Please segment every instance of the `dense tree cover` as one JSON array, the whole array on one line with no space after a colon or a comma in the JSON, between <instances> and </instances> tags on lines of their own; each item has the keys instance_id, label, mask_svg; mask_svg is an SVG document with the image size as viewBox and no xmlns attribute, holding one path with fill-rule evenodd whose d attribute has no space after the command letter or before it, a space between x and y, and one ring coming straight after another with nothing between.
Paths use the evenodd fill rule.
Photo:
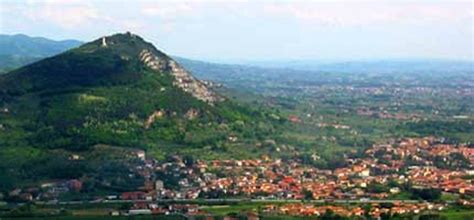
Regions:
<instances>
[{"instance_id":1,"label":"dense tree cover","mask_svg":"<svg viewBox=\"0 0 474 220\"><path fill-rule=\"evenodd\" d=\"M445 121L436 121L430 120L428 121L416 122L412 122L404 124L404 125L399 127L399 129L412 131L424 136L429 136L429 135L445 137L449 137L449 140L453 142L458 142L462 140L455 134L470 134L474 133L474 125L472 120ZM469 140L474 141L471 136Z\"/></svg>"},{"instance_id":2,"label":"dense tree cover","mask_svg":"<svg viewBox=\"0 0 474 220\"><path fill-rule=\"evenodd\" d=\"M69 154L76 153L87 154L96 150L93 146L101 145L116 146L136 149L140 148L158 154L175 154L181 151L201 149L196 156L206 155L207 147L219 148L224 154L228 149L229 136L235 137L240 142L261 140L270 134L275 135L275 127L270 116L271 111L254 108L247 104L240 104L232 100L228 100L211 105L199 100L174 85L174 78L166 68L161 72L149 69L139 59L139 54L144 50L152 51L160 59L171 59L137 36L126 34L119 34L108 38L110 46L102 48L100 39L64 53L21 68L0 77L0 129L0 156L10 157L14 153L5 149L31 148L50 156L45 157L40 154L19 154L17 158L25 158L23 164L0 162L3 177L0 184L2 188L10 188L17 181L29 179L33 180L48 179L69 179L81 177L85 174L99 173L110 181L125 180L129 182L115 182L117 186L137 185L125 178L111 178L112 174L121 177L120 173L108 171L120 170L113 164L102 164L99 168L93 159L82 161L72 161L67 158ZM186 112L194 109L198 114L193 118L186 117ZM163 113L150 122L149 116L158 111Z\"/></svg>"}]
</instances>

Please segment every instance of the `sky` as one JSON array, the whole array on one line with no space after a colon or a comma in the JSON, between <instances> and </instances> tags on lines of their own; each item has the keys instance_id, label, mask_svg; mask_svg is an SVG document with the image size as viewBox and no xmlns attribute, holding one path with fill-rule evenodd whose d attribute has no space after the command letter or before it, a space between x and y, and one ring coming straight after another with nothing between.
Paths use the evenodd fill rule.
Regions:
<instances>
[{"instance_id":1,"label":"sky","mask_svg":"<svg viewBox=\"0 0 474 220\"><path fill-rule=\"evenodd\" d=\"M100 0L0 0L0 34L16 34L21 33L33 36L40 36L58 40L63 39L77 39L83 41L88 41L118 32L130 31L143 37L168 54L209 61L267 60L350 60L375 59L426 58L474 61L474 15L473 0L366 0L260 1L256 0L240 1L202 1Z\"/></svg>"}]
</instances>

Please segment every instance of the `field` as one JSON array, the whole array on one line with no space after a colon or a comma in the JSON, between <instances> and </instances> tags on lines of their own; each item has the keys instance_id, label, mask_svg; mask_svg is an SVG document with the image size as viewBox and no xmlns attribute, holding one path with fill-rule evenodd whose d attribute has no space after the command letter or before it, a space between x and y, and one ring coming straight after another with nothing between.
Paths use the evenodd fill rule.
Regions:
<instances>
[{"instance_id":1,"label":"field","mask_svg":"<svg viewBox=\"0 0 474 220\"><path fill-rule=\"evenodd\" d=\"M66 210L65 215L42 217L41 216L24 218L20 217L10 218L13 219L55 219L59 220L80 219L92 220L99 219L134 219L138 220L143 219L162 219L166 220L179 219L187 219L181 214L174 215L132 216L119 216L113 217L109 215L110 211L119 209L121 205L107 204L91 206L93 205L77 205L59 206L54 208L54 206L40 206L35 210L39 213L53 210L59 208L62 210ZM284 202L273 203L269 202L242 202L242 203L227 205L201 205L200 209L208 213L217 219L221 219L225 216L245 216L248 212L259 213L260 219L281 220L294 220L317 219L322 219L315 216L293 216L277 215L261 212L264 206L269 204L282 205L287 204ZM470 220L474 219L474 211L472 210L452 207L438 213L441 219L452 220ZM429 214L433 214L433 212L428 212L420 215L413 215L393 216L393 219L414 219L412 220L425 219L420 216ZM196 216L196 219L201 219L202 217ZM347 218L350 219L361 219L359 218ZM354 207L354 205L349 205L349 207ZM1 217L4 219L11 219L9 218Z\"/></svg>"}]
</instances>

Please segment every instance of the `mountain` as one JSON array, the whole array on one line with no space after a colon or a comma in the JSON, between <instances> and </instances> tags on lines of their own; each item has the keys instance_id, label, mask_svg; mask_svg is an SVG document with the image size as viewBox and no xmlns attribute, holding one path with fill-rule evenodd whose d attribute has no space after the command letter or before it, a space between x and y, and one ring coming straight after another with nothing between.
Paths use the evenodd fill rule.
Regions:
<instances>
[{"instance_id":1,"label":"mountain","mask_svg":"<svg viewBox=\"0 0 474 220\"><path fill-rule=\"evenodd\" d=\"M268 111L251 107L228 99L213 90L211 82L205 82L197 79L173 59L136 35L128 33L104 37L77 47L55 56L44 59L0 76L0 172L12 180L38 180L56 178L73 178L98 171L98 164L105 164L104 155L115 155L119 149L144 150L154 158L163 160L170 155L190 155L200 158L228 158L257 156L254 143L275 132ZM67 159L74 154L86 159L79 162ZM113 161L127 159L123 156L116 156Z\"/></svg>"},{"instance_id":2,"label":"mountain","mask_svg":"<svg viewBox=\"0 0 474 220\"><path fill-rule=\"evenodd\" d=\"M71 48L79 46L82 42L75 40L67 40L57 41L40 37L31 37L23 34L9 35L0 34L0 71L6 72L6 71L41 59L50 56L55 55Z\"/></svg>"},{"instance_id":3,"label":"mountain","mask_svg":"<svg viewBox=\"0 0 474 220\"><path fill-rule=\"evenodd\" d=\"M59 56L51 57L12 72L4 77L0 83L3 83L2 89L3 93L20 94L55 89L58 87L79 86L90 86L114 83L120 84L133 81L142 77L139 73L146 68L159 72L170 72L174 77L173 85L175 85L199 99L211 103L216 102L219 98L200 81L196 79L169 57L155 48L150 44L144 41L140 37L131 34L127 35L116 35L109 38L105 37L84 45L79 48L65 52Z\"/></svg>"},{"instance_id":4,"label":"mountain","mask_svg":"<svg viewBox=\"0 0 474 220\"><path fill-rule=\"evenodd\" d=\"M48 56L56 54L65 50L66 49L76 47L83 43L76 40L66 40L56 41L49 39L41 37L32 37L22 34L10 35L6 35L0 34L0 55L7 55L28 56L37 57Z\"/></svg>"}]
</instances>

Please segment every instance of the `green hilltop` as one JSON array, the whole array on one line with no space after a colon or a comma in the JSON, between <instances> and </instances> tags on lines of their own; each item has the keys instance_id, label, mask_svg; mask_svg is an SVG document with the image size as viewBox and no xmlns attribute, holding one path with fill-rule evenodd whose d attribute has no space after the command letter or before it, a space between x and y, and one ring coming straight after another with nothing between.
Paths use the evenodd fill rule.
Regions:
<instances>
[{"instance_id":1,"label":"green hilltop","mask_svg":"<svg viewBox=\"0 0 474 220\"><path fill-rule=\"evenodd\" d=\"M143 149L152 157L163 160L168 155L180 154L191 155L201 158L214 158L248 156L253 155L255 141L263 140L265 136L276 131L272 122L276 115L230 100L214 91L211 83L198 80L171 58L138 36L130 33L125 33L104 37L52 57L47 58L0 76L0 172L12 179L29 179L68 178L80 176L88 172L95 172L94 161L90 155L99 150L120 148ZM66 159L73 154L84 155L85 160L79 165ZM62 175L56 176L62 172L67 172Z\"/></svg>"}]
</instances>

